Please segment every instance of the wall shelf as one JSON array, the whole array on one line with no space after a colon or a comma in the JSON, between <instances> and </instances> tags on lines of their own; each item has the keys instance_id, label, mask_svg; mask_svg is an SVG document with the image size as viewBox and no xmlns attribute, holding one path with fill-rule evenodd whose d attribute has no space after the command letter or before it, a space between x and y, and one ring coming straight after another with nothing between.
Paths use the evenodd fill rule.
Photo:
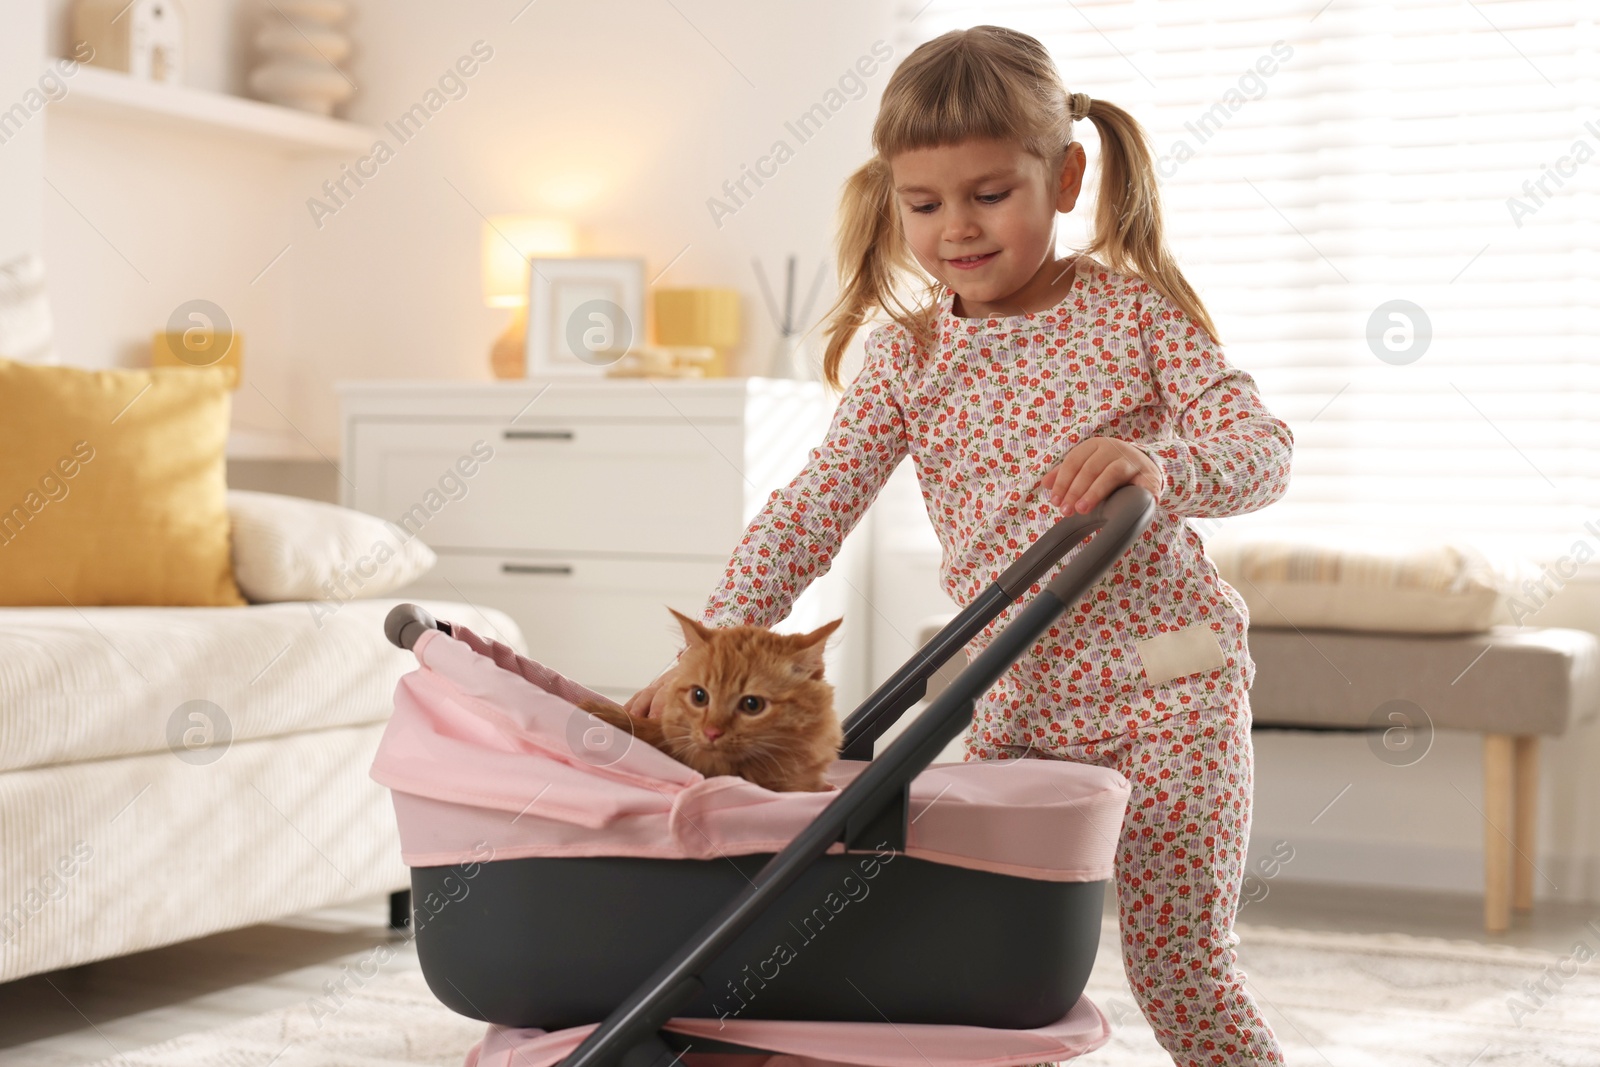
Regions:
<instances>
[{"instance_id":1,"label":"wall shelf","mask_svg":"<svg viewBox=\"0 0 1600 1067\"><path fill-rule=\"evenodd\" d=\"M80 65L74 74L63 79L68 92L50 106L62 112L136 121L252 143L293 156L366 152L379 137L377 130L354 123L305 113L288 108L185 86L170 86L136 79L118 72Z\"/></svg>"}]
</instances>

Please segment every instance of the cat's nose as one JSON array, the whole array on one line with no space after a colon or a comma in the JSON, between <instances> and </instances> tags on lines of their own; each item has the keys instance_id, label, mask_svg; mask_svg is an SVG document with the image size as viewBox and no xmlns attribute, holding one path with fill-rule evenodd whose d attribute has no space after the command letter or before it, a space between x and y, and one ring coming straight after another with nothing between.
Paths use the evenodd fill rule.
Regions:
<instances>
[{"instance_id":1,"label":"cat's nose","mask_svg":"<svg viewBox=\"0 0 1600 1067\"><path fill-rule=\"evenodd\" d=\"M707 741L713 743L725 732L722 729L707 725L702 728L702 732Z\"/></svg>"}]
</instances>

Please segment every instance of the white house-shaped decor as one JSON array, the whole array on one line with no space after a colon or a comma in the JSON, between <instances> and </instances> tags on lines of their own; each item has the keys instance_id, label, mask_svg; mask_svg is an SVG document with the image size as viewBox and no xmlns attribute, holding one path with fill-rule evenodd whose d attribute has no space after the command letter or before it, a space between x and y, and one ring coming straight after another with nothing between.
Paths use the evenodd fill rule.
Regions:
<instances>
[{"instance_id":1,"label":"white house-shaped decor","mask_svg":"<svg viewBox=\"0 0 1600 1067\"><path fill-rule=\"evenodd\" d=\"M124 72L136 78L170 84L181 84L185 63L184 12L175 0L77 0L73 12L73 32L75 43L86 43L93 51L88 63Z\"/></svg>"}]
</instances>

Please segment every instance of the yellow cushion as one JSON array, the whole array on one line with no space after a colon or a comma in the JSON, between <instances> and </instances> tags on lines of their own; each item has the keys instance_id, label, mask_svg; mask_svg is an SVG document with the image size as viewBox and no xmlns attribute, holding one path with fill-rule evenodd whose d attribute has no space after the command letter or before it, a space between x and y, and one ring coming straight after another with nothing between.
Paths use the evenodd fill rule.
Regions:
<instances>
[{"instance_id":1,"label":"yellow cushion","mask_svg":"<svg viewBox=\"0 0 1600 1067\"><path fill-rule=\"evenodd\" d=\"M224 373L215 368L88 371L72 367L31 365L0 359L0 603L9 606L171 605L228 606L244 604L232 575L225 477L225 446L229 421L229 396Z\"/></svg>"}]
</instances>

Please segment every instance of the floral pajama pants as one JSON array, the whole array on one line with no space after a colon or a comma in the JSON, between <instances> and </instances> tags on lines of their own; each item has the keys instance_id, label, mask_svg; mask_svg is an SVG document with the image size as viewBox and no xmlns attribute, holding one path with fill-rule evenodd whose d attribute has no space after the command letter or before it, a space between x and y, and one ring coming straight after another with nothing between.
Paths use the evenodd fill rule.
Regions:
<instances>
[{"instance_id":1,"label":"floral pajama pants","mask_svg":"<svg viewBox=\"0 0 1600 1067\"><path fill-rule=\"evenodd\" d=\"M1053 735L1045 748L987 743L974 732L966 736L967 759L1060 758L1115 769L1130 781L1131 794L1114 862L1125 975L1145 1017L1178 1067L1253 1067L1284 1062L1276 1037L1260 1013L1235 962L1233 920L1238 907L1251 819L1253 758L1248 707L1193 710L1155 721L1125 720L1089 736Z\"/></svg>"}]
</instances>

